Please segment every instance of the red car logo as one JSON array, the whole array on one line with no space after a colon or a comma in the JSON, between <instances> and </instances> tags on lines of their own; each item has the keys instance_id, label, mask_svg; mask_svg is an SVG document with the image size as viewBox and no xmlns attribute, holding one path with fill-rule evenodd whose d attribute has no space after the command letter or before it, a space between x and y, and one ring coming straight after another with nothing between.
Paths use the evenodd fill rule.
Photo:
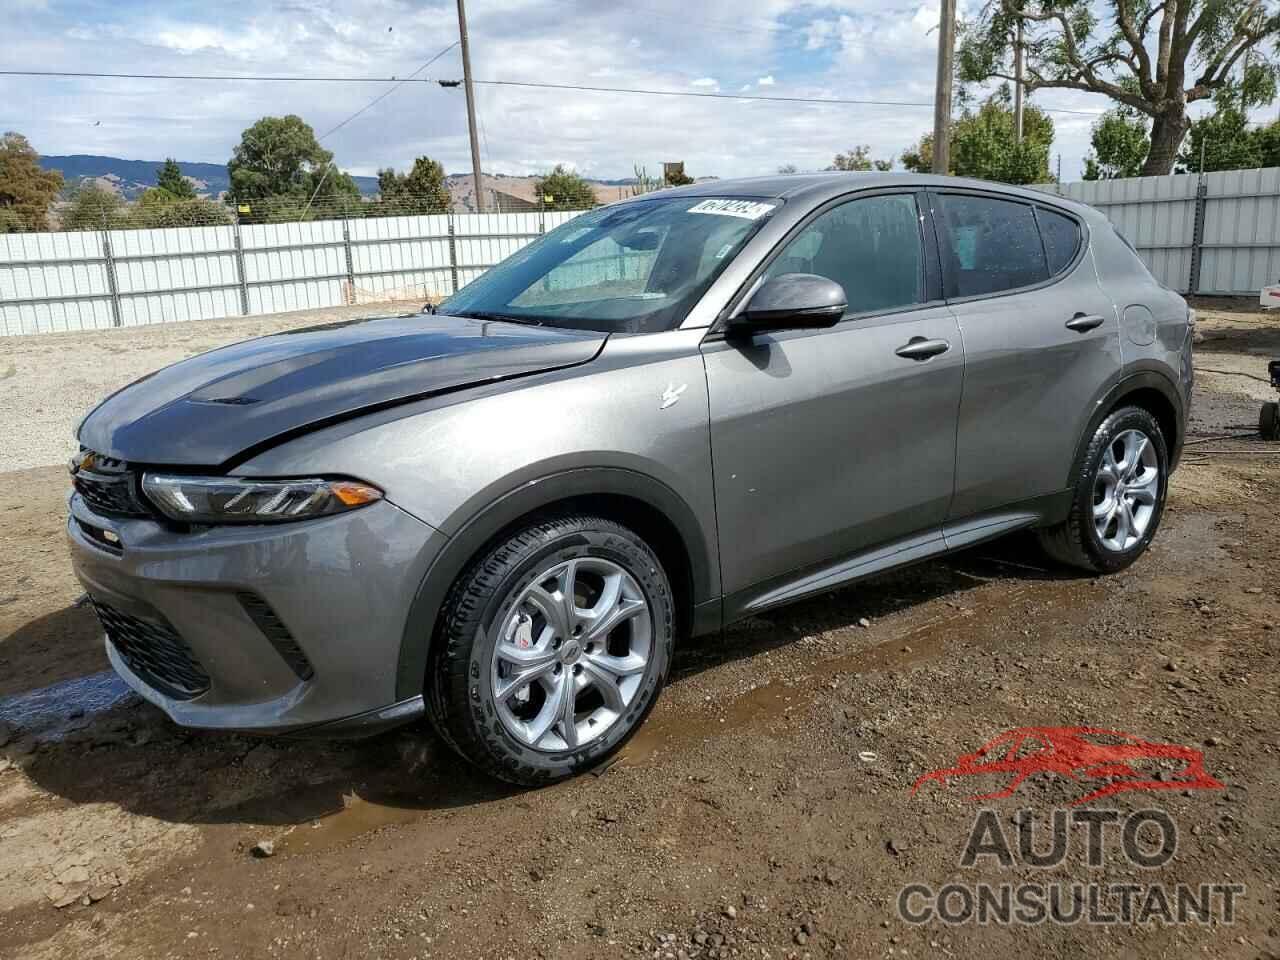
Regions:
<instances>
[{"instance_id":1,"label":"red car logo","mask_svg":"<svg viewBox=\"0 0 1280 960\"><path fill-rule=\"evenodd\" d=\"M1072 802L1072 806L1129 790L1223 789L1225 785L1205 772L1203 751L1190 747L1153 742L1125 732L1091 727L1025 727L1003 732L973 753L962 755L953 767L936 769L920 777L913 786L912 795L930 780L946 785L951 778L979 775L1006 774L1012 777L1000 791L972 796L973 801L1009 797L1031 775L1045 773L1056 774L1077 781L1103 781L1102 785ZM1156 780L1150 767L1154 764L1160 768L1160 778Z\"/></svg>"}]
</instances>

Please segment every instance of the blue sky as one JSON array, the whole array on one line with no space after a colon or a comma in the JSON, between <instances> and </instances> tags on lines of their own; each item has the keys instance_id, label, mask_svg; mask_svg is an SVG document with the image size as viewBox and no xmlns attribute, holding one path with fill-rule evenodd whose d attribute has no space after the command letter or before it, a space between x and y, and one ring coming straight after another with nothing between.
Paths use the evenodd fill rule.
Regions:
<instances>
[{"instance_id":1,"label":"blue sky","mask_svg":"<svg viewBox=\"0 0 1280 960\"><path fill-rule=\"evenodd\" d=\"M937 0L838 0L818 4L788 0L640 0L626 4L580 0L470 0L468 7L475 77L670 89L932 102ZM404 77L457 37L455 6L448 2L258 0L245 4L80 0L6 0L12 28L4 43L6 67L117 72L324 74ZM683 159L692 175L741 176L773 172L781 164L820 170L837 152L865 142L877 157L898 154L932 126L930 107L837 106L665 98L482 86L478 91L484 169L526 175L564 162L593 177L627 177L638 162L654 172L663 160ZM22 131L42 154L95 153L132 158L225 162L243 129L265 114L298 113L322 134L386 89L374 84L219 83L0 77L0 128ZM463 91L409 83L325 141L344 169L365 175L389 164L403 169L420 153L440 159L450 173L469 170ZM1055 115L1064 177L1074 178L1087 149L1090 117ZM1102 97L1048 90L1036 99L1041 106L1100 111L1109 106ZM435 79L461 76L456 48L423 74Z\"/></svg>"}]
</instances>

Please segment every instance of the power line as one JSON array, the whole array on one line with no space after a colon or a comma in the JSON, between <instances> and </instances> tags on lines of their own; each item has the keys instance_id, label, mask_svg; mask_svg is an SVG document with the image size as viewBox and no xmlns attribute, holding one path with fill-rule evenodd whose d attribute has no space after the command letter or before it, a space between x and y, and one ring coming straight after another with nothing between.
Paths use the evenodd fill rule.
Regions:
<instances>
[{"instance_id":1,"label":"power line","mask_svg":"<svg viewBox=\"0 0 1280 960\"><path fill-rule=\"evenodd\" d=\"M400 80L393 86L376 97L364 106L322 135L317 139L322 141L352 121L395 92L454 48L461 41L454 41L448 45L414 71L407 77Z\"/></svg>"},{"instance_id":2,"label":"power line","mask_svg":"<svg viewBox=\"0 0 1280 960\"><path fill-rule=\"evenodd\" d=\"M406 77L359 109L316 139L318 143L333 134L389 96L443 56L459 42L456 41L448 45ZM303 210L303 219L319 194L329 174L336 166L331 159Z\"/></svg>"},{"instance_id":3,"label":"power line","mask_svg":"<svg viewBox=\"0 0 1280 960\"><path fill-rule=\"evenodd\" d=\"M529 81L499 80L484 80L476 79L475 84L616 93L664 96L814 104L885 106L928 108L933 109L933 101L921 101L917 102L848 98L826 98L697 91L662 90ZM1040 107L1044 112L1093 116L1099 116L1102 112Z\"/></svg>"},{"instance_id":4,"label":"power line","mask_svg":"<svg viewBox=\"0 0 1280 960\"><path fill-rule=\"evenodd\" d=\"M933 108L933 101L902 101L853 98L825 98L683 90L665 90L532 81L474 79L476 85L502 86L658 96L826 105L846 105ZM275 76L241 75L233 76L203 75L98 73L92 72L0 70L0 76L66 77L73 78L186 80L207 81L324 82L365 83L435 83L449 87L460 86L460 80L416 77L408 79L350 76ZM1096 117L1102 112L1041 107L1044 112Z\"/></svg>"}]
</instances>

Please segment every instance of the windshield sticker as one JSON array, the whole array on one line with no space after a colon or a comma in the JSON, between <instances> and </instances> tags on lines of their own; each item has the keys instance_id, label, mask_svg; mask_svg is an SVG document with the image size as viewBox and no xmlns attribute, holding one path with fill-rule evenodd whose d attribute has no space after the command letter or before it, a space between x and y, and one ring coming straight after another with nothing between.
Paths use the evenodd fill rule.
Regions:
<instances>
[{"instance_id":1,"label":"windshield sticker","mask_svg":"<svg viewBox=\"0 0 1280 960\"><path fill-rule=\"evenodd\" d=\"M733 244L729 243L725 243L716 253L714 259L718 260L722 259L732 250Z\"/></svg>"},{"instance_id":2,"label":"windshield sticker","mask_svg":"<svg viewBox=\"0 0 1280 960\"><path fill-rule=\"evenodd\" d=\"M707 199L690 208L687 212L728 216L751 220L755 220L773 211L774 204L744 200L722 199Z\"/></svg>"}]
</instances>

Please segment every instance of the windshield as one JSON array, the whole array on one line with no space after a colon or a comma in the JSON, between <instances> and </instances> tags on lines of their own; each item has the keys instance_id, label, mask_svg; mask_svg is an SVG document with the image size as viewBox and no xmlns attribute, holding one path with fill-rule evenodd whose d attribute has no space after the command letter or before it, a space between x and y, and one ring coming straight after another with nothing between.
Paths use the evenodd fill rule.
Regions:
<instances>
[{"instance_id":1,"label":"windshield","mask_svg":"<svg viewBox=\"0 0 1280 960\"><path fill-rule=\"evenodd\" d=\"M572 220L525 247L460 290L436 310L442 314L506 320L604 332L654 332L673 329L744 244L775 209L778 202L743 198L680 197L642 200L591 211Z\"/></svg>"}]
</instances>

